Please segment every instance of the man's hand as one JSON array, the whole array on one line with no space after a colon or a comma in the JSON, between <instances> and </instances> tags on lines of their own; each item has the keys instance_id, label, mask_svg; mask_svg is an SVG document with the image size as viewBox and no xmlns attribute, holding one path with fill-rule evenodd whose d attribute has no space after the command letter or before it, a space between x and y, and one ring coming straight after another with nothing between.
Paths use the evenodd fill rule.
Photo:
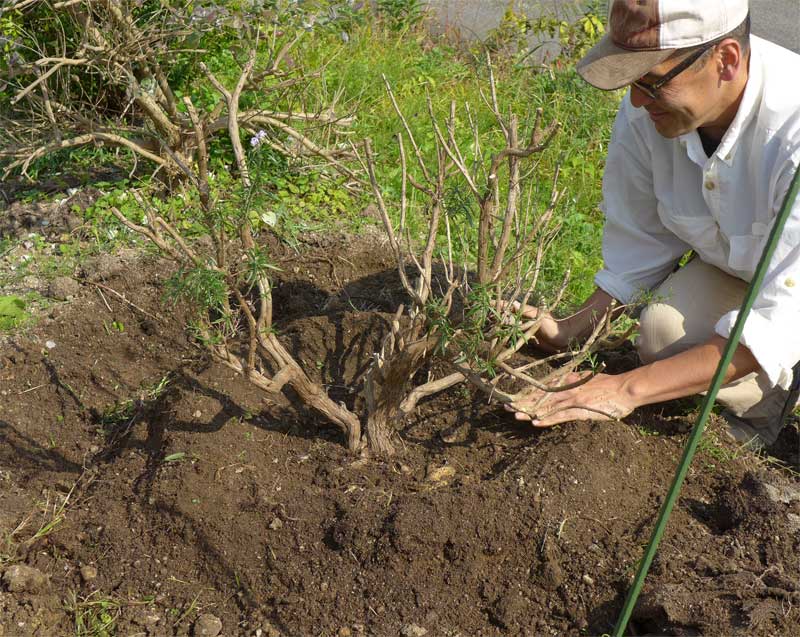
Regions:
<instances>
[{"instance_id":1,"label":"man's hand","mask_svg":"<svg viewBox=\"0 0 800 637\"><path fill-rule=\"evenodd\" d=\"M533 342L538 349L550 354L557 353L566 350L574 336L568 331L566 322L555 319L550 313L545 313L538 329L533 338ZM510 304L514 313L520 313L525 320L535 320L538 315L538 308L528 305L521 306L519 302L514 301Z\"/></svg>"},{"instance_id":2,"label":"man's hand","mask_svg":"<svg viewBox=\"0 0 800 637\"><path fill-rule=\"evenodd\" d=\"M565 351L574 342L580 342L590 334L598 322L603 319L614 300L611 296L602 290L596 289L594 293L589 297L575 313L570 316L560 319L556 319L549 313L544 316L540 326L534 337L534 343L539 349L551 354ZM513 301L510 306L516 312L521 312L523 318L530 320L536 319L538 312L536 307L526 305L521 307L519 302ZM501 302L499 309L505 308L507 302Z\"/></svg>"},{"instance_id":3,"label":"man's hand","mask_svg":"<svg viewBox=\"0 0 800 637\"><path fill-rule=\"evenodd\" d=\"M547 392L534 388L518 401L504 406L509 411L515 412L516 420L529 420L536 427L549 427L560 423L579 420L605 421L624 418L638 406L630 396L626 387L624 375L598 374L579 386L565 391ZM569 385L584 379L586 374L572 373L565 377L561 384Z\"/></svg>"}]
</instances>

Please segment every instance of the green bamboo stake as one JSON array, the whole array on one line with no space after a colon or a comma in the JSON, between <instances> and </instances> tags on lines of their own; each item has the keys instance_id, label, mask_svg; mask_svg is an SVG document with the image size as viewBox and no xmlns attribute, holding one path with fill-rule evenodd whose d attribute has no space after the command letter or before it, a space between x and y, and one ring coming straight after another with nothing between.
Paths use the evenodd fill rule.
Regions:
<instances>
[{"instance_id":1,"label":"green bamboo stake","mask_svg":"<svg viewBox=\"0 0 800 637\"><path fill-rule=\"evenodd\" d=\"M672 484L661 510L653 532L613 633L614 637L623 637L625 631L647 575L674 505L704 430L705 425L726 372L740 339L745 323L761 285L783 229L800 189L800 168L795 174L758 264L716 372L702 406L701 412L689 438Z\"/></svg>"}]
</instances>

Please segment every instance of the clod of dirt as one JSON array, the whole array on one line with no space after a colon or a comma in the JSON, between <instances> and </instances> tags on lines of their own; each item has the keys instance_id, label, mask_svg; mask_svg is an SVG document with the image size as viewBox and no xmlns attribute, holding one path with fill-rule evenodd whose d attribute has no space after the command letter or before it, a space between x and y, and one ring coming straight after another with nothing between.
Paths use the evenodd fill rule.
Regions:
<instances>
[{"instance_id":1,"label":"clod of dirt","mask_svg":"<svg viewBox=\"0 0 800 637\"><path fill-rule=\"evenodd\" d=\"M547 590L554 591L558 589L564 582L564 574L557 558L548 547L543 554L541 566L541 583Z\"/></svg>"},{"instance_id":2,"label":"clod of dirt","mask_svg":"<svg viewBox=\"0 0 800 637\"><path fill-rule=\"evenodd\" d=\"M73 213L69 199L63 202L51 201L30 203L24 202L15 202L4 212L3 217L0 221L0 236L22 237L31 232L35 232L49 238L55 238L64 233L74 231L82 225L82 219Z\"/></svg>"},{"instance_id":3,"label":"clod of dirt","mask_svg":"<svg viewBox=\"0 0 800 637\"><path fill-rule=\"evenodd\" d=\"M80 293L81 287L77 281L69 277L56 277L48 286L47 296L53 299L63 301L76 297Z\"/></svg>"},{"instance_id":4,"label":"clod of dirt","mask_svg":"<svg viewBox=\"0 0 800 637\"><path fill-rule=\"evenodd\" d=\"M407 624L402 627L401 632L402 637L422 637L429 632L423 627L419 626L415 624Z\"/></svg>"},{"instance_id":5,"label":"clod of dirt","mask_svg":"<svg viewBox=\"0 0 800 637\"><path fill-rule=\"evenodd\" d=\"M695 624L695 618L692 610L694 599L692 595L679 585L667 584L668 585L649 587L644 591L633 613L633 618L641 628L656 634L698 635Z\"/></svg>"},{"instance_id":6,"label":"clod of dirt","mask_svg":"<svg viewBox=\"0 0 800 637\"><path fill-rule=\"evenodd\" d=\"M442 441L448 444L460 443L465 442L469 435L471 427L471 423L459 423L454 426L447 429L440 434Z\"/></svg>"},{"instance_id":7,"label":"clod of dirt","mask_svg":"<svg viewBox=\"0 0 800 637\"><path fill-rule=\"evenodd\" d=\"M112 279L123 273L137 258L135 251L128 249L123 249L116 253L102 253L96 257L89 260L83 268L83 273L86 279L93 282Z\"/></svg>"},{"instance_id":8,"label":"clod of dirt","mask_svg":"<svg viewBox=\"0 0 800 637\"><path fill-rule=\"evenodd\" d=\"M98 575L98 571L96 567L90 565L85 565L80 570L80 574L82 579L86 584L96 579Z\"/></svg>"},{"instance_id":9,"label":"clod of dirt","mask_svg":"<svg viewBox=\"0 0 800 637\"><path fill-rule=\"evenodd\" d=\"M526 601L518 592L509 590L501 596L490 610L490 615L492 622L501 627L507 629L520 622L525 623L524 619L529 613L528 605Z\"/></svg>"},{"instance_id":10,"label":"clod of dirt","mask_svg":"<svg viewBox=\"0 0 800 637\"><path fill-rule=\"evenodd\" d=\"M216 637L222 632L222 623L220 619L211 614L204 614L199 616L194 625L193 630L193 637Z\"/></svg>"},{"instance_id":11,"label":"clod of dirt","mask_svg":"<svg viewBox=\"0 0 800 637\"><path fill-rule=\"evenodd\" d=\"M37 569L24 565L17 564L8 568L3 575L3 581L6 585L9 591L13 593L30 593L35 594L40 592L47 586L48 580L47 576Z\"/></svg>"},{"instance_id":12,"label":"clod of dirt","mask_svg":"<svg viewBox=\"0 0 800 637\"><path fill-rule=\"evenodd\" d=\"M429 465L426 472L427 480L433 482L441 482L449 479L455 476L456 470L451 466L434 467Z\"/></svg>"}]
</instances>

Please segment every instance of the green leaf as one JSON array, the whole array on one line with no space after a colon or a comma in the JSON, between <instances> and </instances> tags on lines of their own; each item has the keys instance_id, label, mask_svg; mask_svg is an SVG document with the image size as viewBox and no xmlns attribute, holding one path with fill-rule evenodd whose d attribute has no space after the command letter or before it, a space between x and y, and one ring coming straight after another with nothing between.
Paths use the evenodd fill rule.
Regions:
<instances>
[{"instance_id":1,"label":"green leaf","mask_svg":"<svg viewBox=\"0 0 800 637\"><path fill-rule=\"evenodd\" d=\"M176 462L185 458L186 454L185 452L176 452L165 457L163 462Z\"/></svg>"},{"instance_id":2,"label":"green leaf","mask_svg":"<svg viewBox=\"0 0 800 637\"><path fill-rule=\"evenodd\" d=\"M25 301L20 297L12 295L0 296L0 329L11 329L17 326L29 316L25 309L26 305Z\"/></svg>"}]
</instances>

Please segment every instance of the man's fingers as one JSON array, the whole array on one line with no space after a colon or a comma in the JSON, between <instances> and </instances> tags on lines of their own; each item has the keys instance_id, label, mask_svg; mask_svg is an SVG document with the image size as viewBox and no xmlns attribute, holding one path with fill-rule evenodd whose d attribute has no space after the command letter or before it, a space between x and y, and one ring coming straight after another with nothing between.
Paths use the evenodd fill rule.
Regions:
<instances>
[{"instance_id":1,"label":"man's fingers","mask_svg":"<svg viewBox=\"0 0 800 637\"><path fill-rule=\"evenodd\" d=\"M521 405L516 403L509 403L503 405L506 410L513 413L516 420L525 421L529 421L533 419L533 417L530 413L528 409Z\"/></svg>"},{"instance_id":2,"label":"man's fingers","mask_svg":"<svg viewBox=\"0 0 800 637\"><path fill-rule=\"evenodd\" d=\"M544 417L533 420L533 426L539 428L547 428L561 423L587 419L586 418L586 412L579 408L574 408L556 412Z\"/></svg>"}]
</instances>

